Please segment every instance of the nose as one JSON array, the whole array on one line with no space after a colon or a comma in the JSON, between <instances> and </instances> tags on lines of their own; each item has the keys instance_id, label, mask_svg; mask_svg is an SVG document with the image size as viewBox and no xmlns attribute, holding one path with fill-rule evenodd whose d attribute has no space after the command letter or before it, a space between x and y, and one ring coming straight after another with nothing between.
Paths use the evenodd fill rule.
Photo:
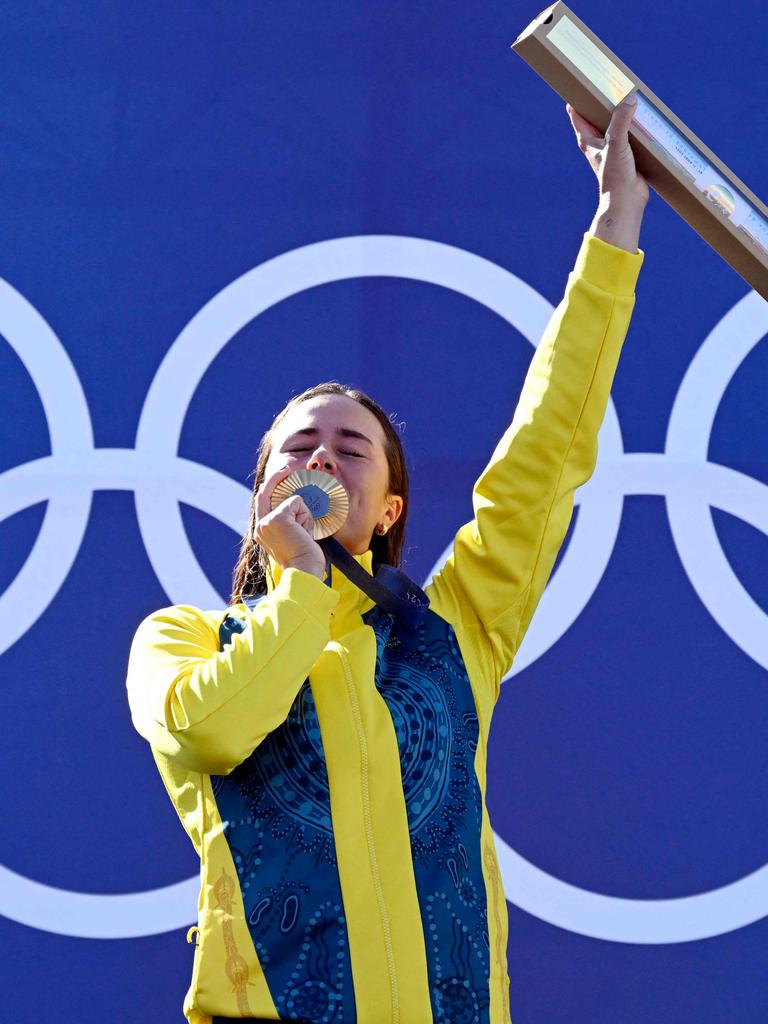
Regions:
<instances>
[{"instance_id":1,"label":"nose","mask_svg":"<svg viewBox=\"0 0 768 1024\"><path fill-rule=\"evenodd\" d=\"M336 469L335 464L328 453L323 448L319 448L308 461L307 466L308 469L323 471L333 475Z\"/></svg>"}]
</instances>

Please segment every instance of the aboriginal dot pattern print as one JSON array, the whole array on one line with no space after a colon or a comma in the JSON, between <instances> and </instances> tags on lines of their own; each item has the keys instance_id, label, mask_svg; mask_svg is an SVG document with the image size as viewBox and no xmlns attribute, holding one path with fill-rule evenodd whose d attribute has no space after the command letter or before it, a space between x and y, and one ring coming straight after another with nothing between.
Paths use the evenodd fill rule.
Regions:
<instances>
[{"instance_id":1,"label":"aboriginal dot pattern print","mask_svg":"<svg viewBox=\"0 0 768 1024\"><path fill-rule=\"evenodd\" d=\"M317 715L309 683L305 680L284 724L266 737L253 754L227 776L212 776L212 787L240 883L248 927L271 994L281 1019L318 1024L355 1020L355 1007L347 933L331 823L328 780ZM228 615L219 631L224 646L232 635L246 627L239 620Z\"/></svg>"},{"instance_id":2,"label":"aboriginal dot pattern print","mask_svg":"<svg viewBox=\"0 0 768 1024\"><path fill-rule=\"evenodd\" d=\"M481 852L482 797L473 766L478 739L478 722L471 688L452 626L430 611L417 629L400 626L393 615L375 606L362 618L375 632L377 648L375 685L390 711L398 742L415 877L424 934L433 1018L443 1024L486 1024L489 1020L489 940ZM228 776L212 777L213 789L239 879L251 936L280 1018L315 1024L356 1021L349 949L331 822L327 770L310 683L304 682L285 722ZM219 631L222 647L245 626L240 620L228 615Z\"/></svg>"},{"instance_id":3,"label":"aboriginal dot pattern print","mask_svg":"<svg viewBox=\"0 0 768 1024\"><path fill-rule=\"evenodd\" d=\"M377 645L376 686L391 713L398 741L415 877L424 931L433 1019L446 1024L486 1024L489 1020L489 994L490 948L481 849L482 797L474 766L479 730L474 698L454 630L446 621L429 611L419 629L400 629L393 615L375 607L362 618L375 630Z\"/></svg>"}]
</instances>

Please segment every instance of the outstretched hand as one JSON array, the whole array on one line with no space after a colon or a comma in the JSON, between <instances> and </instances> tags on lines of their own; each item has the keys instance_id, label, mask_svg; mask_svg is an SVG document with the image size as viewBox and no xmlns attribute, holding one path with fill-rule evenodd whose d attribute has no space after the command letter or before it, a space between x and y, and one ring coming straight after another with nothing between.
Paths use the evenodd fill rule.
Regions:
<instances>
[{"instance_id":1,"label":"outstretched hand","mask_svg":"<svg viewBox=\"0 0 768 1024\"><path fill-rule=\"evenodd\" d=\"M628 131L637 107L632 93L615 107L605 135L567 104L566 109L577 137L579 146L597 177L601 196L609 195L633 203L646 204L649 198L648 184L643 176L638 173L628 136Z\"/></svg>"}]
</instances>

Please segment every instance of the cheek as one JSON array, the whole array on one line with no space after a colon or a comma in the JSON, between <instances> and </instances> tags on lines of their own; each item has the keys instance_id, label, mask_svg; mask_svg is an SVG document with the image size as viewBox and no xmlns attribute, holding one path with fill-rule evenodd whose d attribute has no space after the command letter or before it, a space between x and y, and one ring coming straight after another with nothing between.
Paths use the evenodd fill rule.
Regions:
<instances>
[{"instance_id":1,"label":"cheek","mask_svg":"<svg viewBox=\"0 0 768 1024\"><path fill-rule=\"evenodd\" d=\"M345 467L345 472L341 482L346 484L347 489L350 494L350 501L352 506L358 508L364 507L370 503L373 490L373 475L368 467L359 466Z\"/></svg>"},{"instance_id":2,"label":"cheek","mask_svg":"<svg viewBox=\"0 0 768 1024\"><path fill-rule=\"evenodd\" d=\"M284 467L295 470L301 468L305 468L305 464L302 460L302 454L286 452L282 453L278 452L270 456L265 471L265 477L280 470Z\"/></svg>"},{"instance_id":3,"label":"cheek","mask_svg":"<svg viewBox=\"0 0 768 1024\"><path fill-rule=\"evenodd\" d=\"M356 503L358 507L369 509L379 505L386 492L385 482L377 466L368 466L357 467L357 471L348 475L350 487L354 489Z\"/></svg>"}]
</instances>

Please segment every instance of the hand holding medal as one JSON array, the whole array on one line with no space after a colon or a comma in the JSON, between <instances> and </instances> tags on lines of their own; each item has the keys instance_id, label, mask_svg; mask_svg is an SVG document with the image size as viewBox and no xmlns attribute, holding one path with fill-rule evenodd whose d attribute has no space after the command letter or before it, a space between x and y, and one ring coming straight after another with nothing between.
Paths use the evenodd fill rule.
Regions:
<instances>
[{"instance_id":1,"label":"hand holding medal","mask_svg":"<svg viewBox=\"0 0 768 1024\"><path fill-rule=\"evenodd\" d=\"M257 495L257 521L253 537L282 568L295 567L308 571L322 579L325 570L326 556L317 541L337 532L346 520L349 504L346 492L338 480L326 473L315 470L295 470L284 477L285 466L264 481Z\"/></svg>"},{"instance_id":2,"label":"hand holding medal","mask_svg":"<svg viewBox=\"0 0 768 1024\"><path fill-rule=\"evenodd\" d=\"M349 509L348 495L339 481L328 473L315 470L296 470L279 482L281 470L263 484L258 496L259 523L256 528L256 538L285 568L287 564L314 572L321 580L327 571L330 586L332 564L383 609L399 617L403 625L416 627L420 624L430 604L425 593L399 569L387 564L377 565L374 577L354 559L333 536L346 522ZM290 547L298 542L304 553L283 562L265 542L277 536ZM314 550L320 555L314 562ZM272 511L263 516L270 505ZM317 568L308 569L309 563Z\"/></svg>"},{"instance_id":3,"label":"hand holding medal","mask_svg":"<svg viewBox=\"0 0 768 1024\"><path fill-rule=\"evenodd\" d=\"M273 510L283 501L297 494L302 498L313 519L313 536L315 540L320 540L337 532L345 522L349 509L349 499L344 487L336 478L325 472L303 469L293 472L278 484L272 493L271 506Z\"/></svg>"}]
</instances>

